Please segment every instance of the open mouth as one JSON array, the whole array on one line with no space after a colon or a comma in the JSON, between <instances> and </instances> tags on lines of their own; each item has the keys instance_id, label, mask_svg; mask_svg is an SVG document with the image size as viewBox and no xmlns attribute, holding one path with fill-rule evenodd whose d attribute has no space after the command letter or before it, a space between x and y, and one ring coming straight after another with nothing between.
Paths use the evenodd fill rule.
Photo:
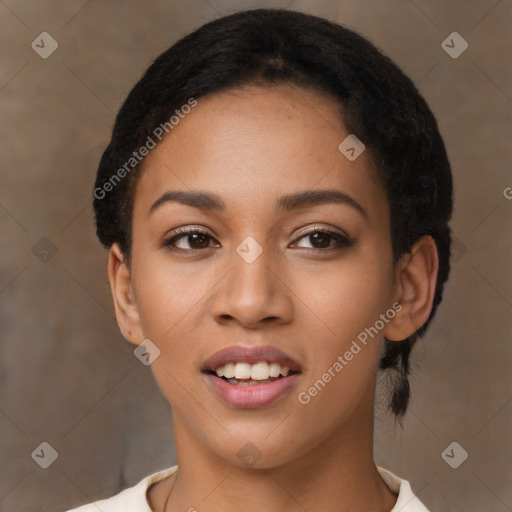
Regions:
<instances>
[{"instance_id":1,"label":"open mouth","mask_svg":"<svg viewBox=\"0 0 512 512\"><path fill-rule=\"evenodd\" d=\"M239 409L254 409L272 406L291 393L292 389L297 386L303 368L295 359L275 347L269 346L249 346L238 345L229 347L219 351L204 362L201 369L207 384L214 393L229 407Z\"/></svg>"},{"instance_id":2,"label":"open mouth","mask_svg":"<svg viewBox=\"0 0 512 512\"><path fill-rule=\"evenodd\" d=\"M210 370L205 372L214 375L231 384L241 386L259 385L271 383L301 372L295 371L276 362L261 361L253 364L242 362L232 363L228 363L218 367L214 370Z\"/></svg>"}]
</instances>

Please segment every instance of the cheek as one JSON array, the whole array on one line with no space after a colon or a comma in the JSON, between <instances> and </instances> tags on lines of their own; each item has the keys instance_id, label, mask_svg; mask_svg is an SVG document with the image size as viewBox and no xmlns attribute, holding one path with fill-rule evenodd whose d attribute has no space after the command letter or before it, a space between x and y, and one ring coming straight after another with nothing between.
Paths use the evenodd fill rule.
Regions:
<instances>
[{"instance_id":1,"label":"cheek","mask_svg":"<svg viewBox=\"0 0 512 512\"><path fill-rule=\"evenodd\" d=\"M328 271L320 267L297 282L298 296L306 297L303 315L297 319L310 342L307 356L307 378L301 387L303 400L297 400L311 411L316 409L327 411L334 406L332 414L341 415L348 413L350 408L356 406L374 381L382 337L382 326L381 315L386 314L392 289L391 256L380 255L375 251L365 253L361 252L330 266Z\"/></svg>"},{"instance_id":2,"label":"cheek","mask_svg":"<svg viewBox=\"0 0 512 512\"><path fill-rule=\"evenodd\" d=\"M163 258L148 258L146 262L138 266L137 299L142 329L144 336L154 342L160 350L160 355L150 366L162 391L172 405L180 410L180 405L190 406L190 392L197 383L198 350L202 342L198 337L199 332L205 332L198 324L205 315L200 313L204 308L204 301L215 282L209 279L205 272L192 271L190 267L183 265L178 269Z\"/></svg>"},{"instance_id":3,"label":"cheek","mask_svg":"<svg viewBox=\"0 0 512 512\"><path fill-rule=\"evenodd\" d=\"M175 343L187 343L187 332L192 335L190 323L204 305L203 301L216 282L213 276L193 264L181 265L173 265L163 258L149 258L137 268L136 282L137 300L143 330L146 336L167 345L171 339Z\"/></svg>"},{"instance_id":4,"label":"cheek","mask_svg":"<svg viewBox=\"0 0 512 512\"><path fill-rule=\"evenodd\" d=\"M307 318L322 326L321 331L315 330L321 338L334 349L342 349L345 343L353 339L366 328L372 326L382 313L388 308L392 290L392 273L391 256L380 255L375 251L355 251L349 256L323 266L309 267L307 271L298 270L294 284L295 292L302 300ZM298 314L297 322L303 321Z\"/></svg>"}]
</instances>

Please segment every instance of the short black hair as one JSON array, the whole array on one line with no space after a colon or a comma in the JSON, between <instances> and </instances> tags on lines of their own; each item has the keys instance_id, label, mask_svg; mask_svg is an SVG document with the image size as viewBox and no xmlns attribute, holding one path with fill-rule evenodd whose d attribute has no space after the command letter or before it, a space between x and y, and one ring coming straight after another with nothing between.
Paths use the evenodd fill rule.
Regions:
<instances>
[{"instance_id":1,"label":"short black hair","mask_svg":"<svg viewBox=\"0 0 512 512\"><path fill-rule=\"evenodd\" d=\"M169 117L191 101L214 93L251 85L269 86L283 83L310 88L326 93L338 102L345 127L363 142L386 192L390 211L392 245L394 261L411 250L414 243L423 235L432 235L438 251L439 267L432 310L427 322L413 335L402 341L385 340L378 367L388 372L392 387L389 406L399 420L406 411L410 396L408 377L410 352L418 337L423 335L441 300L444 284L448 277L451 237L448 223L452 215L453 191L451 168L435 117L412 81L386 56L364 37L333 21L296 11L274 8L244 10L210 21L179 40L155 60L131 91L118 112L110 141L102 156L97 173L93 201L98 239L106 248L118 242L129 264L132 239L132 218L136 184L141 169L139 149L155 138L155 127L169 125Z\"/></svg>"}]
</instances>

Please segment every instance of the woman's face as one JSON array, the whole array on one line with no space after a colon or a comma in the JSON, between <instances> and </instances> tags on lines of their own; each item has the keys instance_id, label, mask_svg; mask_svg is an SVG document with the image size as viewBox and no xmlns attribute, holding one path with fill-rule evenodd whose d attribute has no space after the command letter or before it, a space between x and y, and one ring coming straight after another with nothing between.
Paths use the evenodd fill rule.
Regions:
<instances>
[{"instance_id":1,"label":"woman's face","mask_svg":"<svg viewBox=\"0 0 512 512\"><path fill-rule=\"evenodd\" d=\"M177 442L185 438L229 463L242 466L252 454L259 467L274 467L294 460L341 434L370 436L377 362L383 333L384 317L389 318L395 296L388 206L385 192L372 173L366 151L351 162L337 147L349 134L342 124L335 101L310 90L281 85L273 88L247 88L198 99L198 104L147 157L134 202L131 283L140 321L139 340L149 338L162 352L151 366L159 385L172 406ZM207 194L195 206L163 194L175 192ZM216 370L230 378L236 371L236 380L216 376ZM326 189L337 194L318 194Z\"/></svg>"}]
</instances>

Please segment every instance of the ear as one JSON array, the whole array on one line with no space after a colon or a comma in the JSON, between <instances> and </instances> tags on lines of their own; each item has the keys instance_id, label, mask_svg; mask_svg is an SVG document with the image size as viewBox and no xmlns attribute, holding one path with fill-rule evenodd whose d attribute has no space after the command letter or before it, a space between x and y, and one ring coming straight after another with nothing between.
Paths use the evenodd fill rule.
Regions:
<instances>
[{"instance_id":1,"label":"ear","mask_svg":"<svg viewBox=\"0 0 512 512\"><path fill-rule=\"evenodd\" d=\"M131 284L131 278L130 271L125 261L125 258L118 244L114 243L110 249L108 267L108 275L114 302L116 317L118 325L123 336L129 341L138 345L144 338L142 331L138 309L134 296Z\"/></svg>"},{"instance_id":2,"label":"ear","mask_svg":"<svg viewBox=\"0 0 512 512\"><path fill-rule=\"evenodd\" d=\"M434 297L439 263L436 245L431 236L423 236L413 247L410 253L403 256L397 265L397 275L395 300L401 305L401 309L395 308L396 316L385 326L384 335L387 339L394 341L402 341L417 331L427 320L430 314Z\"/></svg>"}]
</instances>

